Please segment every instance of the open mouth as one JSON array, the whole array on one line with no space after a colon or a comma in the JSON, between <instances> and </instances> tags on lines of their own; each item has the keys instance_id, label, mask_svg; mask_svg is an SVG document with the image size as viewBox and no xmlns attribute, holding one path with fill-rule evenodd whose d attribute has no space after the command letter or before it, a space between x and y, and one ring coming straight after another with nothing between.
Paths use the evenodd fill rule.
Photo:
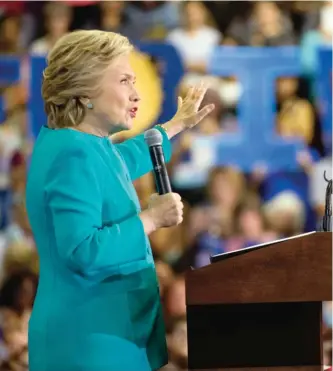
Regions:
<instances>
[{"instance_id":1,"label":"open mouth","mask_svg":"<svg viewBox=\"0 0 333 371\"><path fill-rule=\"evenodd\" d=\"M129 111L131 118L135 118L136 116L136 115L138 108L134 107L136 108L133 108Z\"/></svg>"}]
</instances>

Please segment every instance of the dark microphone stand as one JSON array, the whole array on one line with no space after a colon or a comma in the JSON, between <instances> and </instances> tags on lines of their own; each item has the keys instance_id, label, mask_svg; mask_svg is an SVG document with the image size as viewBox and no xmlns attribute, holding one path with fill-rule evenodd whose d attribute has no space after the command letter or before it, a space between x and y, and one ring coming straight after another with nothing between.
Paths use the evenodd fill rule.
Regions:
<instances>
[{"instance_id":1,"label":"dark microphone stand","mask_svg":"<svg viewBox=\"0 0 333 371\"><path fill-rule=\"evenodd\" d=\"M328 184L326 190L325 211L323 219L322 228L323 231L327 232L331 232L332 230L332 198L332 179L330 179L330 180L326 178L326 170L324 173L324 178L325 180Z\"/></svg>"}]
</instances>

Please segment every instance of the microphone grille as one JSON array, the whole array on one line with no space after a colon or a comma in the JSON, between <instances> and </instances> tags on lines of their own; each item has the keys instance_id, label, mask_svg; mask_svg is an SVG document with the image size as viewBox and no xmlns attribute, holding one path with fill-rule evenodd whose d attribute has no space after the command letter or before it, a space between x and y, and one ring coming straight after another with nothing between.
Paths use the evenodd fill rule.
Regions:
<instances>
[{"instance_id":1,"label":"microphone grille","mask_svg":"<svg viewBox=\"0 0 333 371\"><path fill-rule=\"evenodd\" d=\"M155 129L150 129L145 132L144 137L145 141L149 147L162 145L163 139L163 137L159 130Z\"/></svg>"}]
</instances>

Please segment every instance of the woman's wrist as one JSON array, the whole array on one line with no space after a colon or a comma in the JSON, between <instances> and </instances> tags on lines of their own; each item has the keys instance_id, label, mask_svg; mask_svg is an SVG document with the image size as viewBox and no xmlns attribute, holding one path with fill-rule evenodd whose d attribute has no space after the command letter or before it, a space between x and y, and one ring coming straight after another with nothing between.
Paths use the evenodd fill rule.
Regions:
<instances>
[{"instance_id":1,"label":"woman's wrist","mask_svg":"<svg viewBox=\"0 0 333 371\"><path fill-rule=\"evenodd\" d=\"M177 123L173 121L169 121L165 123L157 126L161 127L161 128L165 131L169 139L170 139L175 136L179 133L184 129L181 123Z\"/></svg>"},{"instance_id":2,"label":"woman's wrist","mask_svg":"<svg viewBox=\"0 0 333 371\"><path fill-rule=\"evenodd\" d=\"M150 209L146 209L139 214L139 218L140 218L144 228L144 231L146 235L150 235L152 233L157 230L157 228L153 218L152 213Z\"/></svg>"}]
</instances>

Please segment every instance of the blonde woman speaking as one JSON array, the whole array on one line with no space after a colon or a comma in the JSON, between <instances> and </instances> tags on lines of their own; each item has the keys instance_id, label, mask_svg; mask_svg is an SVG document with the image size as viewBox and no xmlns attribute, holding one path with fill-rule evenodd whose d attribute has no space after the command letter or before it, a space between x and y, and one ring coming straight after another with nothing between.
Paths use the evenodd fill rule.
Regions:
<instances>
[{"instance_id":1,"label":"blonde woman speaking","mask_svg":"<svg viewBox=\"0 0 333 371\"><path fill-rule=\"evenodd\" d=\"M42 127L34 147L27 186L27 211L37 245L40 262L40 279L29 327L29 371L148 371L158 369L167 363L166 344L157 279L148 236L157 229L176 225L182 221L182 203L179 195L171 193L153 198L147 210L141 210L132 182L152 169L151 158L142 134L119 144L112 143L108 135L130 128L139 106L140 99L135 88L135 77L129 62L132 47L127 38L115 33L91 30L69 33L58 41L48 56L48 64L43 75L42 94L48 119L47 125ZM170 138L182 131L195 125L214 109L213 104L198 110L206 89L202 85L190 89L184 100L179 99L177 112L171 120L158 127L163 137L163 147L166 159L170 160L171 152Z\"/></svg>"}]
</instances>

